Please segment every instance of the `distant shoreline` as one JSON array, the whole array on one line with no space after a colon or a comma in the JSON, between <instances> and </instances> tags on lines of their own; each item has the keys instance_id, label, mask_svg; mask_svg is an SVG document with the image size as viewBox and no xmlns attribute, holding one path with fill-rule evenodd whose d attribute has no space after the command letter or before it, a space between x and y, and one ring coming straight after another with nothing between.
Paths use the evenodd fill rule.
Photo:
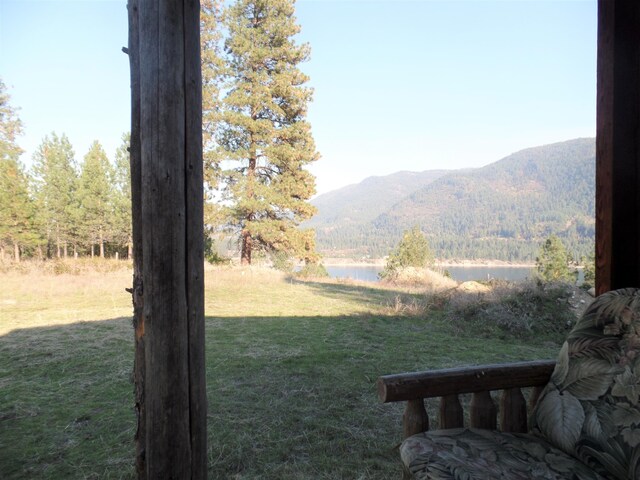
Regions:
<instances>
[{"instance_id":1,"label":"distant shoreline","mask_svg":"<svg viewBox=\"0 0 640 480\"><path fill-rule=\"evenodd\" d=\"M497 260L449 260L447 261L440 261L435 263L436 267L466 267L475 268L485 267L526 268L535 268L535 264L529 263L516 263ZM323 259L321 263L326 266L363 267L384 267L385 263L385 259L373 259L364 261L347 258L334 258L328 257Z\"/></svg>"}]
</instances>

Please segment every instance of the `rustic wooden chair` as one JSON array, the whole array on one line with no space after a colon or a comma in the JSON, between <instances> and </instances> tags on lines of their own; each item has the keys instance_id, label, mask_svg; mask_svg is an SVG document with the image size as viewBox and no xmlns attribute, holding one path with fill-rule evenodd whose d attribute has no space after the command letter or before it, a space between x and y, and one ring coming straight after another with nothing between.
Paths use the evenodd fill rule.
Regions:
<instances>
[{"instance_id":1,"label":"rustic wooden chair","mask_svg":"<svg viewBox=\"0 0 640 480\"><path fill-rule=\"evenodd\" d=\"M561 349L557 362L535 362L442 370L438 371L384 376L378 380L379 395L384 402L407 401L404 417L405 440L399 448L406 475L419 479L449 480L609 479L640 480L640 289L623 289L602 294L590 305L569 335ZM439 430L430 430L423 398L440 397ZM470 425L465 428L463 410L458 397L471 392ZM526 402L521 391L522 387L533 387L530 402L532 410L528 427ZM500 431L498 431L497 409L489 392L502 389L500 408Z\"/></svg>"}]
</instances>

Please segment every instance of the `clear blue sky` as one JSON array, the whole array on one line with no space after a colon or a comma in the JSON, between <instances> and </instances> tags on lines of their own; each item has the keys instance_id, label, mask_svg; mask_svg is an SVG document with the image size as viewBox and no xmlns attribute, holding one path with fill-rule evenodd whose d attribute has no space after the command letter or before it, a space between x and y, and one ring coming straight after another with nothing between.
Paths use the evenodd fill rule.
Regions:
<instances>
[{"instance_id":1,"label":"clear blue sky","mask_svg":"<svg viewBox=\"0 0 640 480\"><path fill-rule=\"evenodd\" d=\"M311 43L312 59L302 67L311 77L316 96L308 114L321 158L313 168L320 193L375 175L384 175L400 170L477 167L490 163L523 148L595 134L596 46L596 0L411 1L298 0L297 17L303 29L299 40ZM26 151L22 158L26 165L44 136L53 131L69 135L79 162L93 140L101 141L111 158L129 124L129 77L127 56L120 51L127 41L126 0L0 0L0 73L24 124L25 134L19 142Z\"/></svg>"}]
</instances>

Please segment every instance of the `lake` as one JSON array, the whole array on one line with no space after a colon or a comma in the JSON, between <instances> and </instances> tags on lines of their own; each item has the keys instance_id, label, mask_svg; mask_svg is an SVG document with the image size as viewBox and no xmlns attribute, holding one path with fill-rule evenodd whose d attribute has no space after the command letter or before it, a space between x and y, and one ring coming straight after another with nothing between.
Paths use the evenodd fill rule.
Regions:
<instances>
[{"instance_id":1,"label":"lake","mask_svg":"<svg viewBox=\"0 0 640 480\"><path fill-rule=\"evenodd\" d=\"M465 281L476 280L500 279L514 281L523 280L531 275L532 267L515 267L493 266L452 266L446 268L454 279L461 282ZM368 281L378 281L378 273L382 270L383 266L326 266L327 271L332 278L350 278L355 280Z\"/></svg>"}]
</instances>

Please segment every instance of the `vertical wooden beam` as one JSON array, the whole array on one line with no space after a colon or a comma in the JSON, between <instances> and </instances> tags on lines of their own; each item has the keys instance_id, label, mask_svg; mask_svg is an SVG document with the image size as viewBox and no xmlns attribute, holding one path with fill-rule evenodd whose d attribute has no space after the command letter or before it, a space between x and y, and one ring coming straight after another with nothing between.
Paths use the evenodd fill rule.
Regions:
<instances>
[{"instance_id":1,"label":"vertical wooden beam","mask_svg":"<svg viewBox=\"0 0 640 480\"><path fill-rule=\"evenodd\" d=\"M622 287L640 287L640 3L635 0L598 0L597 118L596 161L596 290L598 294Z\"/></svg>"},{"instance_id":2,"label":"vertical wooden beam","mask_svg":"<svg viewBox=\"0 0 640 480\"><path fill-rule=\"evenodd\" d=\"M189 348L190 422L192 454L192 479L207 479L207 427L206 423L207 411L205 357L204 298L204 210L202 132L202 81L200 47L200 0L184 0L185 43L185 69L186 107L187 113L185 125L186 152L185 159L187 217L186 218L188 332Z\"/></svg>"},{"instance_id":3,"label":"vertical wooden beam","mask_svg":"<svg viewBox=\"0 0 640 480\"><path fill-rule=\"evenodd\" d=\"M129 152L130 156L132 216L133 268L133 287L131 291L133 299L134 312L133 317L135 353L134 360L134 369L135 407L137 426L135 436L135 461L137 477L141 479L146 478L145 454L146 442L146 419L144 405L145 355L144 341L143 286L142 218L140 116L139 46L138 23L138 0L130 0L127 6L129 27L128 51L130 66L131 100L131 126Z\"/></svg>"},{"instance_id":4,"label":"vertical wooden beam","mask_svg":"<svg viewBox=\"0 0 640 480\"><path fill-rule=\"evenodd\" d=\"M201 82L199 28L199 2L195 0L130 0L130 38L138 41L138 48L130 43L130 53L139 63L132 62L132 93L136 91L134 79L137 72L139 89L139 115L132 107L132 165L135 151L134 144L139 141L139 179L134 181L140 185L138 227L136 259L141 262L142 282L144 289L142 342L144 359L142 398L144 449L138 455L145 472L138 471L139 478L206 479L206 404L204 342L203 199L201 124ZM139 128L135 134L134 123L138 114ZM137 12L137 24L131 12Z\"/></svg>"}]
</instances>

